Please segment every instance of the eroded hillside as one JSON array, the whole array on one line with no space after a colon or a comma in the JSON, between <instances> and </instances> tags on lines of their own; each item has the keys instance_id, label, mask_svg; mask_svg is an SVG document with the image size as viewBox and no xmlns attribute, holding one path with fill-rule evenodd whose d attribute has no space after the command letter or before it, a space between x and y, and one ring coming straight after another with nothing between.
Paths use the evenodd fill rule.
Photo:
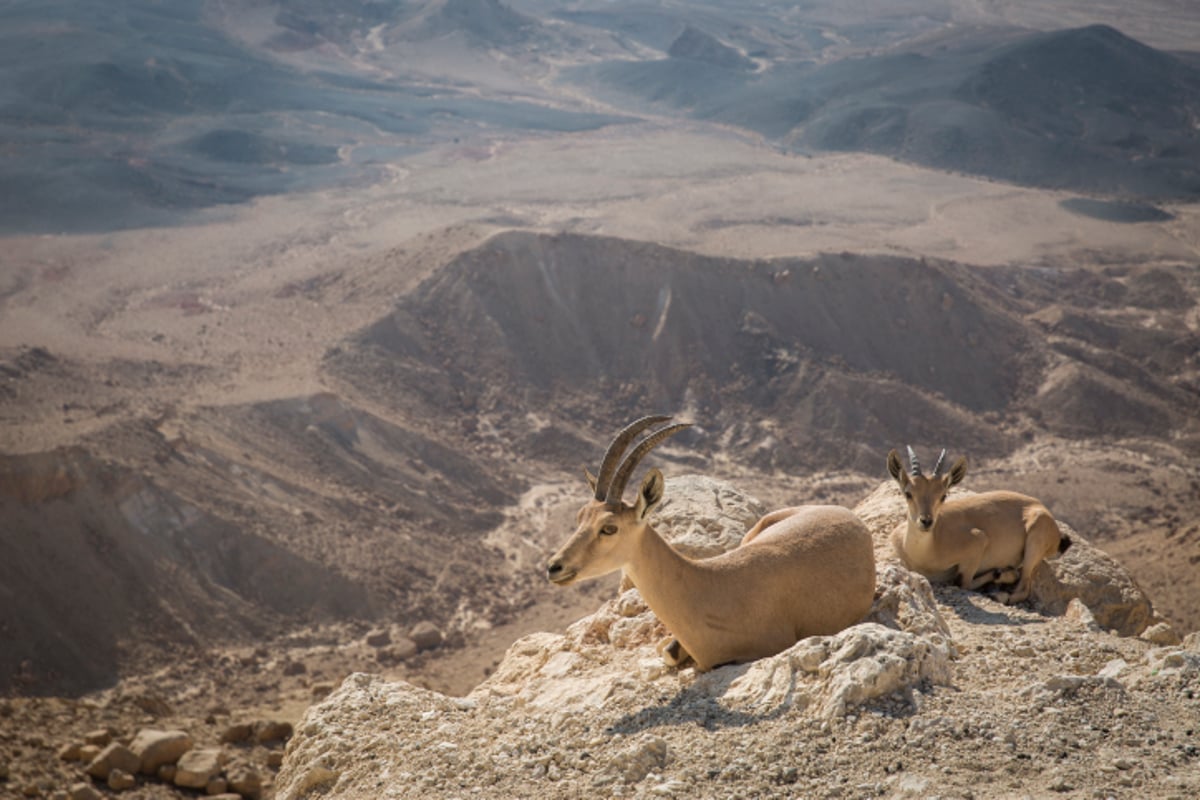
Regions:
<instances>
[{"instance_id":1,"label":"eroded hillside","mask_svg":"<svg viewBox=\"0 0 1200 800\"><path fill-rule=\"evenodd\" d=\"M647 410L668 410L697 424L664 452L676 464L743 477L775 504L846 499L881 474L886 450L907 443L969 455L974 489L1008 484L1043 496L1059 516L1147 558L1166 613L1186 630L1193 626L1192 581L1151 569L1163 554L1188 564L1196 558L1198 370L1194 270L1113 266L1102 271L972 267L929 259L828 254L812 258L739 261L613 238L509 232L453 257L386 312L324 352L321 390L254 402L188 403L193 387L221 377L205 367L137 369L132 362L87 363L30 348L6 362L4 389L17 424L47 425L63 417L80 431L70 450L5 456L4 518L16 544L5 583L46 617L41 624L12 605L8 625L22 633L5 653L4 669L28 691L44 693L102 685L119 666L155 643L199 648L332 619L432 619L462 642L546 596L537 563L569 525L579 462L598 452L614 427ZM94 612L111 620L144 613L146 621L110 631L56 631L49 620L99 566L118 591L99 592ZM48 572L33 567L50 551L67 566ZM99 644L103 659L84 656L83 643Z\"/></svg>"},{"instance_id":2,"label":"eroded hillside","mask_svg":"<svg viewBox=\"0 0 1200 800\"><path fill-rule=\"evenodd\" d=\"M399 408L452 409L484 419L532 414L567 431L579 422L612 425L643 408L682 409L721 438L694 437L690 446L709 452L736 445L739 459L763 468L809 471L817 463L872 473L887 442L916 440L984 456L1004 455L1033 435L1170 437L1187 451L1197 446L1196 412L1200 407L1200 337L1190 325L1198 287L1192 270L1114 268L1105 273L1058 269L976 268L931 260L839 255L754 262L714 259L657 246L605 238L505 233L454 260L401 302L395 311L327 358L328 369L378 402Z\"/></svg>"}]
</instances>

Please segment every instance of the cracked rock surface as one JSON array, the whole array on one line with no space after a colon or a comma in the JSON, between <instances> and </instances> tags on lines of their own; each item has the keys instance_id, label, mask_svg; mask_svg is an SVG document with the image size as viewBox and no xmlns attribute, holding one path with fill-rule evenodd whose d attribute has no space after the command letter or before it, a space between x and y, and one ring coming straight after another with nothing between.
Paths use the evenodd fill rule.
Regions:
<instances>
[{"instance_id":1,"label":"cracked rock surface","mask_svg":"<svg viewBox=\"0 0 1200 800\"><path fill-rule=\"evenodd\" d=\"M898 496L879 490L855 508L873 529L877 544L879 596L867 620L832 636L808 637L775 656L702 674L664 666L653 647L667 632L631 588L560 633L536 633L516 641L491 677L464 697L451 697L366 674L355 674L307 713L290 744L276 785L279 798L522 797L961 797L1021 796L1187 798L1200 792L1200 641L1195 633L1178 643L1154 620L1150 603L1127 575L1117 574L1119 590L1105 594L1092 583L1112 583L1117 566L1075 532L1072 561L1050 562L1029 605L1005 606L982 594L935 586L899 566L888 551L887 534L902 513Z\"/></svg>"}]
</instances>

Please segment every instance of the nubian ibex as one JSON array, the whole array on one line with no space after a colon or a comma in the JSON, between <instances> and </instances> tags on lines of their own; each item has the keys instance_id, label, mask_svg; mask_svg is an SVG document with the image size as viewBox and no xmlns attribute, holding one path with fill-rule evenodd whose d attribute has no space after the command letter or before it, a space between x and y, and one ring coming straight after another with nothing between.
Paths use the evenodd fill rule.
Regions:
<instances>
[{"instance_id":1,"label":"nubian ibex","mask_svg":"<svg viewBox=\"0 0 1200 800\"><path fill-rule=\"evenodd\" d=\"M895 449L888 453L887 469L903 491L907 506L907 519L895 528L890 539L904 565L934 581L955 581L962 589L977 590L989 584L1017 584L1010 593L998 593L998 598L1008 603L1021 602L1029 596L1034 572L1044 559L1065 551L1071 540L1062 534L1053 516L1039 500L1010 491L993 491L947 500L948 489L962 481L966 473L966 458L958 459L944 476L942 472L946 451L942 450L931 476L923 475L915 452L908 446L911 474L906 471Z\"/></svg>"},{"instance_id":2,"label":"nubian ibex","mask_svg":"<svg viewBox=\"0 0 1200 800\"><path fill-rule=\"evenodd\" d=\"M622 495L632 472L652 448L689 425L674 424L656 429L622 459L631 442L649 428L671 420L666 416L649 416L633 422L617 434L605 454L598 477L584 470L594 495L577 513L577 530L548 562L547 577L559 586L623 569L649 606L673 636L658 647L668 665L682 664L690 655L699 671L774 655L806 636L835 633L860 621L872 607L875 589L875 567L871 535L862 521L844 507L806 506L778 510L761 518L747 533L737 548L714 557L695 560L680 554L655 531L646 517L663 497L664 479L658 468L647 472L633 506L623 502Z\"/></svg>"}]
</instances>

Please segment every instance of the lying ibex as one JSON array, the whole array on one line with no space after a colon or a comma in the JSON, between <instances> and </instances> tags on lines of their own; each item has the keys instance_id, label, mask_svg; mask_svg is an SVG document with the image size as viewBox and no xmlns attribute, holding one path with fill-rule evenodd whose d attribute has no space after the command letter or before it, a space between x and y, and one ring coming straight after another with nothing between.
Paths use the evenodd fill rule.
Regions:
<instances>
[{"instance_id":1,"label":"lying ibex","mask_svg":"<svg viewBox=\"0 0 1200 800\"><path fill-rule=\"evenodd\" d=\"M595 497L579 510L577 530L547 564L548 579L559 586L623 569L653 611L675 637L659 646L665 660L675 666L691 656L700 672L728 663L746 662L780 652L805 636L835 633L862 620L872 605L876 581L871 535L863 523L847 509L831 506L811 506L783 509L763 517L745 536L738 548L707 559L693 560L679 553L652 528L646 517L664 495L663 473L653 468L645 477L633 506L622 502L623 491L636 466L655 445L689 426L679 423L657 429L621 460L630 443L645 430L671 418L653 415L633 422L619 433L608 448L598 476L586 475Z\"/></svg>"},{"instance_id":2,"label":"lying ibex","mask_svg":"<svg viewBox=\"0 0 1200 800\"><path fill-rule=\"evenodd\" d=\"M1070 544L1045 506L1032 497L1008 491L991 491L947 501L947 491L966 476L966 458L960 458L943 477L941 471L946 453L943 449L930 478L922 474L916 454L908 447L912 473L906 472L895 449L888 453L887 468L904 493L908 509L907 520L894 529L891 542L905 566L935 581L956 581L962 589L976 590L989 583L1017 585L1010 594L997 596L1008 604L1023 601L1029 596L1033 572L1044 559L1065 551Z\"/></svg>"}]
</instances>

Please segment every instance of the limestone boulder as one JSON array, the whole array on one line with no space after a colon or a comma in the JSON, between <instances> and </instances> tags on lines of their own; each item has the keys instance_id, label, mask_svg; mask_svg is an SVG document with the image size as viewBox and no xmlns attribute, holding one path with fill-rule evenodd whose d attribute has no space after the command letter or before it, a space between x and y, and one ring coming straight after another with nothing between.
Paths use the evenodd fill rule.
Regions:
<instances>
[{"instance_id":1,"label":"limestone boulder","mask_svg":"<svg viewBox=\"0 0 1200 800\"><path fill-rule=\"evenodd\" d=\"M389 644L381 646L376 650L376 659L384 663L397 663L413 657L420 651L417 643L407 637L398 637Z\"/></svg>"},{"instance_id":2,"label":"limestone boulder","mask_svg":"<svg viewBox=\"0 0 1200 800\"><path fill-rule=\"evenodd\" d=\"M693 558L707 558L737 547L745 533L766 511L761 502L725 481L697 475L666 478L663 500L653 513L651 520L657 531L681 552Z\"/></svg>"},{"instance_id":3,"label":"limestone boulder","mask_svg":"<svg viewBox=\"0 0 1200 800\"><path fill-rule=\"evenodd\" d=\"M415 625L411 630L407 638L413 642L419 651L425 651L439 647L443 640L443 635L440 629L431 622L423 621Z\"/></svg>"},{"instance_id":4,"label":"limestone boulder","mask_svg":"<svg viewBox=\"0 0 1200 800\"><path fill-rule=\"evenodd\" d=\"M254 723L253 727L255 740L261 744L266 744L282 742L290 738L293 733L293 726L290 722L275 720L259 720Z\"/></svg>"},{"instance_id":5,"label":"limestone boulder","mask_svg":"<svg viewBox=\"0 0 1200 800\"><path fill-rule=\"evenodd\" d=\"M253 736L254 732L254 722L242 721L229 724L223 731L220 737L220 742L235 744L245 742Z\"/></svg>"},{"instance_id":6,"label":"limestone boulder","mask_svg":"<svg viewBox=\"0 0 1200 800\"><path fill-rule=\"evenodd\" d=\"M1065 523L1060 522L1060 528L1073 541L1069 549L1035 573L1031 597L1034 606L1046 613L1056 615L1064 613L1072 599L1078 598L1091 612L1097 624L1105 630L1114 630L1122 636L1136 636L1156 621L1151 599L1143 592L1129 572L1101 549L1095 546Z\"/></svg>"},{"instance_id":7,"label":"limestone boulder","mask_svg":"<svg viewBox=\"0 0 1200 800\"><path fill-rule=\"evenodd\" d=\"M167 731L146 728L139 731L128 747L140 760L140 770L143 774L156 775L161 766L174 763L193 746L193 740L186 732L177 730Z\"/></svg>"},{"instance_id":8,"label":"limestone boulder","mask_svg":"<svg viewBox=\"0 0 1200 800\"><path fill-rule=\"evenodd\" d=\"M225 756L222 750L215 748L192 749L185 753L176 764L174 779L175 785L185 788L205 790L211 781L219 775L225 762Z\"/></svg>"},{"instance_id":9,"label":"limestone boulder","mask_svg":"<svg viewBox=\"0 0 1200 800\"><path fill-rule=\"evenodd\" d=\"M226 768L226 775L228 782L228 788L247 800L259 800L263 793L263 782L261 774L252 766L243 762L239 762Z\"/></svg>"},{"instance_id":10,"label":"limestone boulder","mask_svg":"<svg viewBox=\"0 0 1200 800\"><path fill-rule=\"evenodd\" d=\"M106 783L109 788L116 792L124 791L133 788L136 784L136 779L133 774L120 769L113 768L110 772L107 778Z\"/></svg>"},{"instance_id":11,"label":"limestone boulder","mask_svg":"<svg viewBox=\"0 0 1200 800\"><path fill-rule=\"evenodd\" d=\"M386 629L379 629L368 632L365 638L365 642L368 646L376 648L383 647L391 643L392 639L391 632Z\"/></svg>"},{"instance_id":12,"label":"limestone boulder","mask_svg":"<svg viewBox=\"0 0 1200 800\"><path fill-rule=\"evenodd\" d=\"M105 747L87 766L85 770L88 775L100 780L106 780L113 769L118 769L131 774L137 772L141 762L140 758L127 747L119 743L115 742Z\"/></svg>"},{"instance_id":13,"label":"limestone boulder","mask_svg":"<svg viewBox=\"0 0 1200 800\"><path fill-rule=\"evenodd\" d=\"M68 791L69 800L103 800L104 795L88 783L80 782L72 785Z\"/></svg>"}]
</instances>

